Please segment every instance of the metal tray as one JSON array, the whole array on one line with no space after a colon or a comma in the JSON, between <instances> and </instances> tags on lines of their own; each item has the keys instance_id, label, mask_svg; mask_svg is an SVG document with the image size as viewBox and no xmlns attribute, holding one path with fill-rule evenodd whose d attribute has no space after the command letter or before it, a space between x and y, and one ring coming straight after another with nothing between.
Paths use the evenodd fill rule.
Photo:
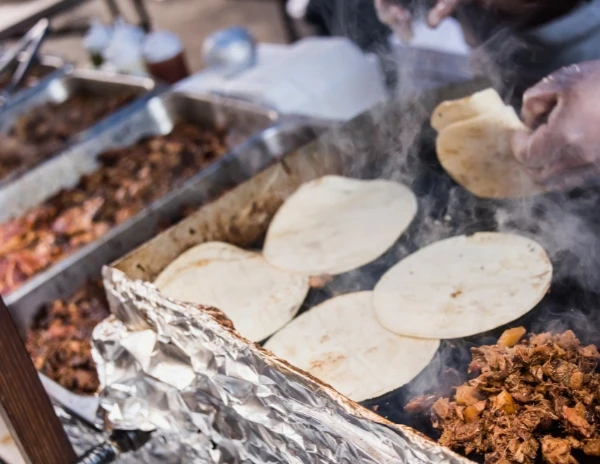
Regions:
<instances>
[{"instance_id":1,"label":"metal tray","mask_svg":"<svg viewBox=\"0 0 600 464\"><path fill-rule=\"evenodd\" d=\"M59 298L68 298L89 279L100 277L102 267L152 237L166 224L172 223L174 218L180 218L184 207L201 205L208 198L229 188L243 178L251 176L256 170L275 159L305 145L331 125L327 122L297 118L287 118L252 137L223 158L156 203L127 222L110 231L107 235L59 263L7 297L5 301L19 331L24 335L33 318L42 305ZM158 116L153 127L141 123L137 128L121 128L102 144L104 148L110 145L109 140L123 140L123 135L128 132L127 139L136 139L143 133L167 133L173 123L184 117L188 120L206 123L223 123L230 117L246 120L246 129L252 131L254 126L267 123L276 116L272 112L258 109L248 104L205 97L168 94L155 100L155 105L162 103L170 112L157 116L154 112L144 113L146 117ZM63 406L93 424L99 399L73 394L40 373L45 389ZM167 114L171 115L169 119L161 119ZM184 109L190 113L178 113ZM94 148L98 153L102 148Z\"/></svg>"},{"instance_id":2,"label":"metal tray","mask_svg":"<svg viewBox=\"0 0 600 464\"><path fill-rule=\"evenodd\" d=\"M166 88L162 86L157 86L156 82L150 78L109 73L93 70L66 70L62 73L58 72L42 80L35 86L17 93L0 111L0 132L7 132L13 126L16 119L36 107L48 102L62 103L79 91L88 91L100 95L108 95L116 91L127 89L135 93L139 100L147 99ZM41 160L38 166L61 154L70 146L80 141L93 137L104 128L116 123L126 114L129 105L136 105L134 101L95 123L90 127L72 137L64 148L45 160ZM17 181L26 172L33 168L24 167L0 181L0 195L3 188ZM6 217L2 216L0 221Z\"/></svg>"},{"instance_id":3,"label":"metal tray","mask_svg":"<svg viewBox=\"0 0 600 464\"><path fill-rule=\"evenodd\" d=\"M202 201L206 194L226 186L233 186L242 174L249 176L282 151L269 152L271 140L268 136L273 132L251 137L273 125L279 116L276 112L262 107L229 99L169 92L130 107L122 119L90 137L74 145L61 155L50 160L28 172L18 181L0 190L0 222L23 214L30 208L41 203L62 189L75 186L83 174L92 172L98 167L96 156L108 149L128 146L147 136L169 133L177 122L193 122L205 127L229 127L228 144L232 148L230 152L189 180L182 186L150 206L144 211L128 221L114 228L99 240L87 246L33 278L20 288L5 296L5 302L10 307L23 307L20 301L48 280L70 270L74 264L83 259L90 260L90 267L96 268L151 237L154 229L135 228L142 216L165 220L164 213L184 206L186 201ZM33 302L33 307L63 293L58 292ZM267 149L261 150L256 148L260 141L266 139ZM279 140L276 129L271 129L275 133L272 138ZM113 257L104 259L105 253ZM101 260L94 264L94 257Z\"/></svg>"},{"instance_id":4,"label":"metal tray","mask_svg":"<svg viewBox=\"0 0 600 464\"><path fill-rule=\"evenodd\" d=\"M523 205L519 200L492 201L478 199L453 182L437 162L434 144L435 137L428 123L430 112L438 102L467 95L488 85L484 80L429 92L420 99L382 107L359 117L335 131L326 134L317 141L290 155L215 201L204 206L194 214L112 264L112 268L124 273L129 279L150 282L174 259L187 249L200 243L213 240L223 241L243 247L260 247L271 219L279 207L302 183L327 174L335 174L363 178L393 178L411 186L419 200L419 212L410 228L390 250L374 262L355 271L336 277L322 289L311 289L300 313L334 295L359 290L371 290L383 273L399 260L432 241L456 235L499 229L497 212L511 212ZM524 325L529 330L545 330L561 314L562 329L574 329L585 343L598 343L598 332L582 331L581 313L596 327L600 326L600 315L593 311L600 299L598 294L573 281L574 266L585 265L554 254L556 248L540 228L545 214L552 215L570 209L578 216L591 217L600 197L599 191L587 193L596 199L576 203L583 193L537 196L533 208L539 215L516 214L521 222L510 225L510 229L537 238L549 251L556 269L552 290L533 311L512 325ZM437 436L427 421L408 417L403 410L404 404L418 393L433 393L439 388L459 385L465 378L443 378L447 368L462 369L465 376L472 346L493 343L506 326L493 331L468 338L443 342L440 350L427 368L409 384L381 397L360 403L393 423L411 426L432 437ZM111 269L107 269L104 277L110 282ZM592 274L578 269L587 278ZM571 315L572 308L582 312ZM113 309L119 318L119 306ZM362 408L356 405L359 414Z\"/></svg>"},{"instance_id":5,"label":"metal tray","mask_svg":"<svg viewBox=\"0 0 600 464\"><path fill-rule=\"evenodd\" d=\"M71 70L71 65L68 65L66 61L57 56L51 55L40 55L33 65L38 67L44 70L44 75L32 86L22 85L19 91L29 87L33 87L40 84L43 80L52 79ZM28 55L25 53L20 53L17 63L16 61L10 72L14 72L16 69L19 63L25 61Z\"/></svg>"}]
</instances>

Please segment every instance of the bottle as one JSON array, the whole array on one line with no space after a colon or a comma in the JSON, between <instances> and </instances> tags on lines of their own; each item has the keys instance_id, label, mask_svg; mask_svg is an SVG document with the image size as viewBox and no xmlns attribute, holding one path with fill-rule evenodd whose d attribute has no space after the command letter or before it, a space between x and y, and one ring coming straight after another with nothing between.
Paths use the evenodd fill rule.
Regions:
<instances>
[{"instance_id":1,"label":"bottle","mask_svg":"<svg viewBox=\"0 0 600 464\"><path fill-rule=\"evenodd\" d=\"M189 76L188 68L185 59L183 45L179 37L174 33L167 31L157 31L147 35L143 45L143 55L148 71L156 78L171 84L175 83Z\"/></svg>"},{"instance_id":2,"label":"bottle","mask_svg":"<svg viewBox=\"0 0 600 464\"><path fill-rule=\"evenodd\" d=\"M103 55L104 60L114 67L117 72L142 75L147 73L142 51L142 43L144 39L144 33L139 27L128 24L121 20L116 20L114 30L110 42L104 50Z\"/></svg>"},{"instance_id":3,"label":"bottle","mask_svg":"<svg viewBox=\"0 0 600 464\"><path fill-rule=\"evenodd\" d=\"M91 25L84 38L84 46L88 52L91 60L94 66L97 67L101 66L103 61L103 53L110 41L112 36L112 29L110 26L104 25L97 19L93 19Z\"/></svg>"}]
</instances>

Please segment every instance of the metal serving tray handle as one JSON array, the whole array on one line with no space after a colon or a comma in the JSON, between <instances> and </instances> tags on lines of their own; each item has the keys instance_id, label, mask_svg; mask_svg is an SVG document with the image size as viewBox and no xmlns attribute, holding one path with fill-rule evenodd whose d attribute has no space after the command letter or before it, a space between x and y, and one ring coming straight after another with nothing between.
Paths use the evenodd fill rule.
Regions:
<instances>
[{"instance_id":1,"label":"metal serving tray handle","mask_svg":"<svg viewBox=\"0 0 600 464\"><path fill-rule=\"evenodd\" d=\"M69 67L62 74L51 79L46 78L36 86L22 91L8 102L0 114L0 131L6 131L13 125L16 118L33 108L50 101L60 103L66 100L80 88L94 90L99 93L106 92L111 92L117 89L128 89L137 90L139 95L147 94L152 91L165 89L165 86L158 85L154 79L147 77L134 76L89 69L76 69Z\"/></svg>"},{"instance_id":2,"label":"metal serving tray handle","mask_svg":"<svg viewBox=\"0 0 600 464\"><path fill-rule=\"evenodd\" d=\"M9 100L4 105L0 107L0 117L6 108L11 106L16 102L21 101L23 92L29 93L38 86L44 86L46 82L59 78L73 70L73 65L59 57L51 55L40 55L37 64L47 69L48 73L37 81L35 85L22 87L14 92ZM26 53L20 53L17 63L23 62L28 58Z\"/></svg>"}]
</instances>

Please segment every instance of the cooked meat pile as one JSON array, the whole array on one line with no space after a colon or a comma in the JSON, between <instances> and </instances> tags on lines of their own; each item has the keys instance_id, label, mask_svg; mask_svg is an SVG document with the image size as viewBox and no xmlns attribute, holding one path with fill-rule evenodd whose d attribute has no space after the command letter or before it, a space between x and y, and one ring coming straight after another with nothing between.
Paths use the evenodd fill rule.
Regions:
<instances>
[{"instance_id":1,"label":"cooked meat pile","mask_svg":"<svg viewBox=\"0 0 600 464\"><path fill-rule=\"evenodd\" d=\"M58 300L40 311L27 335L26 347L37 369L64 387L76 393L85 394L95 394L99 384L95 364L91 356L91 335L95 326L110 314L101 282L90 282L68 300Z\"/></svg>"},{"instance_id":2,"label":"cooked meat pile","mask_svg":"<svg viewBox=\"0 0 600 464\"><path fill-rule=\"evenodd\" d=\"M0 294L14 290L31 277L69 254L102 236L114 226L123 222L222 155L226 152L225 131L206 130L191 124L183 123L176 126L169 135L150 137L130 147L111 150L99 155L100 168L90 174L83 177L77 186L60 192L41 205L32 209L21 217L0 225Z\"/></svg>"},{"instance_id":3,"label":"cooked meat pile","mask_svg":"<svg viewBox=\"0 0 600 464\"><path fill-rule=\"evenodd\" d=\"M405 407L411 413L430 412L434 427L441 431L440 444L468 454L484 454L486 464L534 463L539 452L547 464L577 464L572 452L576 450L590 456L600 456L600 375L596 370L600 356L595 345L583 346L571 330L558 335L547 333L531 335L529 339L519 343L526 329L519 328L506 331L496 345L473 348L469 372L478 376L457 388L452 398L418 397Z\"/></svg>"},{"instance_id":4,"label":"cooked meat pile","mask_svg":"<svg viewBox=\"0 0 600 464\"><path fill-rule=\"evenodd\" d=\"M90 127L101 119L134 99L136 95L130 91L124 91L108 96L101 96L81 91L61 104L50 102L34 108L18 119L8 134L0 135L0 180L17 170L30 167L61 150L72 136Z\"/></svg>"}]
</instances>

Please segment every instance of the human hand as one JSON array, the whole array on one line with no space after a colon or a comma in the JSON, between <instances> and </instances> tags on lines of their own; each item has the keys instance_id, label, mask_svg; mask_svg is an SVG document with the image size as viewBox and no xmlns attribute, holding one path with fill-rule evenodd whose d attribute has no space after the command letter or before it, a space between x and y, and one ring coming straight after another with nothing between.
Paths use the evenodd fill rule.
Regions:
<instances>
[{"instance_id":1,"label":"human hand","mask_svg":"<svg viewBox=\"0 0 600 464\"><path fill-rule=\"evenodd\" d=\"M428 25L432 27L436 27L440 24L442 20L452 15L460 5L470 4L474 4L508 18L515 18L522 22L531 23L541 23L564 14L577 5L581 0L563 0L559 1L539 0L436 0L436 4L429 12L427 18Z\"/></svg>"},{"instance_id":2,"label":"human hand","mask_svg":"<svg viewBox=\"0 0 600 464\"><path fill-rule=\"evenodd\" d=\"M522 118L528 129L514 133L512 139L513 154L536 182L552 187L571 187L580 185L592 178L600 178L600 108L598 104L600 100L600 60L587 62L563 68L547 77L526 92L523 99Z\"/></svg>"},{"instance_id":3,"label":"human hand","mask_svg":"<svg viewBox=\"0 0 600 464\"><path fill-rule=\"evenodd\" d=\"M408 9L394 3L393 0L374 0L376 12L379 20L384 24L391 28L392 30L402 41L407 42L412 38L412 15Z\"/></svg>"}]
</instances>

